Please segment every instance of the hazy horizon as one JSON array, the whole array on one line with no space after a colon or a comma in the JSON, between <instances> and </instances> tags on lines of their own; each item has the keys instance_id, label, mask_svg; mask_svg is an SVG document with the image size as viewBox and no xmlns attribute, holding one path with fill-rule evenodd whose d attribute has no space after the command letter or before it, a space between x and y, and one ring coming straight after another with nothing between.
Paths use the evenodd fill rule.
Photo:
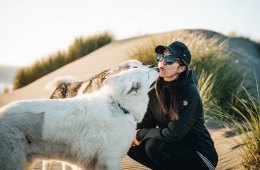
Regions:
<instances>
[{"instance_id":1,"label":"hazy horizon","mask_svg":"<svg viewBox=\"0 0 260 170\"><path fill-rule=\"evenodd\" d=\"M179 1L175 0L94 0L58 0L54 1L48 0L41 1L25 0L21 1L17 0L4 0L0 2L0 65L4 65L27 66L40 59L60 50L66 50L76 37L97 34L107 31L115 35L116 40L149 34L172 31L180 29L205 29L218 32L225 35L231 32L235 32L239 34L256 40L260 40L260 23L256 21L259 19L260 13L258 9L260 5L260 1L254 0L250 1L238 0L222 0L218 1L200 0L196 1L188 0Z\"/></svg>"},{"instance_id":2,"label":"hazy horizon","mask_svg":"<svg viewBox=\"0 0 260 170\"><path fill-rule=\"evenodd\" d=\"M16 66L11 66L1 65L0 63L0 95L2 94L5 89L12 90L13 84L13 79L16 73L16 71L20 68Z\"/></svg>"}]
</instances>

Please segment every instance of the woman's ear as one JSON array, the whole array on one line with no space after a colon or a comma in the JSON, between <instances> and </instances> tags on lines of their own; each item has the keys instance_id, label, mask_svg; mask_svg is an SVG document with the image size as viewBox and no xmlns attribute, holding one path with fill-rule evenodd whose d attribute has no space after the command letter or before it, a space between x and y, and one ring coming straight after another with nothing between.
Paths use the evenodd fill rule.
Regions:
<instances>
[{"instance_id":1,"label":"woman's ear","mask_svg":"<svg viewBox=\"0 0 260 170\"><path fill-rule=\"evenodd\" d=\"M178 69L178 73L181 73L185 71L186 70L186 66L180 66Z\"/></svg>"}]
</instances>

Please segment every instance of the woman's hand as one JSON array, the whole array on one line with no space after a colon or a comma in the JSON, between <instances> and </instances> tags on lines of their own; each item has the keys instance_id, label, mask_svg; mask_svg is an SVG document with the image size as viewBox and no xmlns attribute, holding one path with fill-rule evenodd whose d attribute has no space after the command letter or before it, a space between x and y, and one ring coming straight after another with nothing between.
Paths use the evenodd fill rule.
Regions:
<instances>
[{"instance_id":1,"label":"woman's hand","mask_svg":"<svg viewBox=\"0 0 260 170\"><path fill-rule=\"evenodd\" d=\"M135 138L132 143L132 146L137 146L141 144L142 143Z\"/></svg>"},{"instance_id":2,"label":"woman's hand","mask_svg":"<svg viewBox=\"0 0 260 170\"><path fill-rule=\"evenodd\" d=\"M132 142L132 146L136 146L140 145L141 141L139 141L135 138ZM136 132L137 133L140 129L137 129Z\"/></svg>"}]
</instances>

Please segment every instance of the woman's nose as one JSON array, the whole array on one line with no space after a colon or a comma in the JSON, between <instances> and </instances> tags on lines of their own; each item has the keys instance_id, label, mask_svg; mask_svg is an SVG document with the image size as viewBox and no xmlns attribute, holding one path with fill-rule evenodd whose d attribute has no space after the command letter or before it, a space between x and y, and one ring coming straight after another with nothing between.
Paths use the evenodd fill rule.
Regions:
<instances>
[{"instance_id":1,"label":"woman's nose","mask_svg":"<svg viewBox=\"0 0 260 170\"><path fill-rule=\"evenodd\" d=\"M161 62L162 65L167 65L165 59L162 59Z\"/></svg>"}]
</instances>

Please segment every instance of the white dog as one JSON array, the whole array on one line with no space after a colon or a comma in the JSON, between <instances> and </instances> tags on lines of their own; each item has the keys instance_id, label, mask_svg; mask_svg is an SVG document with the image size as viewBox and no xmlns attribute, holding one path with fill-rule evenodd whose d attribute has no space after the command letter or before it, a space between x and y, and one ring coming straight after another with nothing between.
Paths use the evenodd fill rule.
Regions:
<instances>
[{"instance_id":1,"label":"white dog","mask_svg":"<svg viewBox=\"0 0 260 170\"><path fill-rule=\"evenodd\" d=\"M76 165L83 169L99 169L120 170L120 161L126 154L136 133L136 122L141 121L147 108L148 102L148 93L150 85L157 79L158 75L157 69L153 68L146 71L138 68L124 71L109 77L104 82L104 86L99 91L72 98L62 99L52 99L30 100L14 102L1 109L0 114L0 170L24 169L28 169L36 158L45 159L52 159L63 160Z\"/></svg>"},{"instance_id":2,"label":"white dog","mask_svg":"<svg viewBox=\"0 0 260 170\"><path fill-rule=\"evenodd\" d=\"M119 73L119 72L135 68L140 68L146 70L155 66L151 65L143 65L140 61L130 59L132 60L127 60L122 62L116 66L110 69L105 70L99 73L84 81L78 81L77 78L70 76L61 76L57 77L51 81L46 85L46 89L48 90L52 90L53 92L50 98L53 99L65 98L69 98L84 94L84 93L88 93L96 91L103 87L103 81L108 77L115 74ZM53 161L57 162L57 160L52 160L54 161L48 160L49 161L43 160L42 169L43 170L47 170L51 168L52 164ZM79 170L78 169L64 162L61 162L62 168L62 170L68 169L64 167L70 167L69 169L75 170Z\"/></svg>"}]
</instances>

